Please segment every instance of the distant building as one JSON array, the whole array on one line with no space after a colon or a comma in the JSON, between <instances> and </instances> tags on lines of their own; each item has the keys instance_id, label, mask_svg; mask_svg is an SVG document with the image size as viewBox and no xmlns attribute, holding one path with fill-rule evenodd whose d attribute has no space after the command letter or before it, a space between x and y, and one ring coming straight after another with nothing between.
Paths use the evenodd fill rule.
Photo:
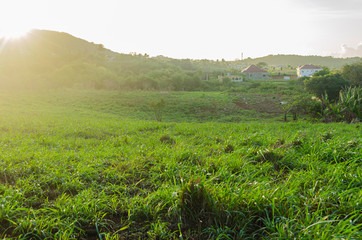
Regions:
<instances>
[{"instance_id":1,"label":"distant building","mask_svg":"<svg viewBox=\"0 0 362 240\"><path fill-rule=\"evenodd\" d=\"M310 77L315 73L319 71L324 70L320 67L316 66L309 64L311 65L307 65L299 66L297 69L297 73L298 77Z\"/></svg>"},{"instance_id":2,"label":"distant building","mask_svg":"<svg viewBox=\"0 0 362 240\"><path fill-rule=\"evenodd\" d=\"M245 76L245 78L250 79L269 79L269 73L266 71L261 69L254 65L250 65L250 66L246 68L242 71L240 72L243 73Z\"/></svg>"},{"instance_id":3,"label":"distant building","mask_svg":"<svg viewBox=\"0 0 362 240\"><path fill-rule=\"evenodd\" d=\"M228 74L225 76L218 76L218 80L221 82L223 82L225 78L229 78L231 81L232 82L239 83L243 82L243 76L237 75L232 75Z\"/></svg>"}]
</instances>

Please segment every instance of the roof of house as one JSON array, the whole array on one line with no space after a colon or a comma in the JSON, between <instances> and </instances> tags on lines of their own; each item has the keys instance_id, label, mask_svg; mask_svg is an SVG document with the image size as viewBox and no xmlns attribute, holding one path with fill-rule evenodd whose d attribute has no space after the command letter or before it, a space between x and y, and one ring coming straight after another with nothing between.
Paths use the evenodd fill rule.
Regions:
<instances>
[{"instance_id":1,"label":"roof of house","mask_svg":"<svg viewBox=\"0 0 362 240\"><path fill-rule=\"evenodd\" d=\"M323 69L321 67L315 66L310 64L308 65L304 65L299 67L299 69Z\"/></svg>"},{"instance_id":2,"label":"roof of house","mask_svg":"<svg viewBox=\"0 0 362 240\"><path fill-rule=\"evenodd\" d=\"M261 69L254 65L251 65L249 66L242 71L242 73L267 73L267 71Z\"/></svg>"}]
</instances>

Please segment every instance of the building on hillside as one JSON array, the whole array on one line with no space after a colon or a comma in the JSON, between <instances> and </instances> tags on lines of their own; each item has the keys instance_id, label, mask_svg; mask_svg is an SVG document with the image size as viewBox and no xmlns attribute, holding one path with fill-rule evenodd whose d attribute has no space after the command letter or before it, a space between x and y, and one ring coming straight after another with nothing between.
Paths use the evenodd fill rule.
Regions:
<instances>
[{"instance_id":1,"label":"building on hillside","mask_svg":"<svg viewBox=\"0 0 362 240\"><path fill-rule=\"evenodd\" d=\"M315 73L319 71L323 70L323 68L309 64L310 65L306 65L300 66L297 68L297 76L300 77L310 77Z\"/></svg>"},{"instance_id":2,"label":"building on hillside","mask_svg":"<svg viewBox=\"0 0 362 240\"><path fill-rule=\"evenodd\" d=\"M229 73L227 74L225 75L227 76L218 76L218 80L221 82L225 82L223 81L228 78L232 81L230 82L239 83L243 82L243 76L239 75L230 75Z\"/></svg>"},{"instance_id":3,"label":"building on hillside","mask_svg":"<svg viewBox=\"0 0 362 240\"><path fill-rule=\"evenodd\" d=\"M269 73L266 71L261 69L254 65L250 65L242 71L240 72L243 73L245 76L245 78L250 79L269 79Z\"/></svg>"}]
</instances>

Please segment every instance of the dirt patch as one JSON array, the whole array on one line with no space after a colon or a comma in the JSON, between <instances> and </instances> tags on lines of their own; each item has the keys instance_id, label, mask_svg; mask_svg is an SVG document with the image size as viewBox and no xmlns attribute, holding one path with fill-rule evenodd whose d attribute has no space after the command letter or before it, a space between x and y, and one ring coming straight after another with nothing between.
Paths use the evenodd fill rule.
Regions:
<instances>
[{"instance_id":1,"label":"dirt patch","mask_svg":"<svg viewBox=\"0 0 362 240\"><path fill-rule=\"evenodd\" d=\"M248 110L252 110L253 109L252 106L242 102L235 102L236 105L243 109Z\"/></svg>"},{"instance_id":2,"label":"dirt patch","mask_svg":"<svg viewBox=\"0 0 362 240\"><path fill-rule=\"evenodd\" d=\"M246 110L254 110L258 112L264 113L275 114L282 114L283 110L281 106L282 98L281 96L275 95L255 95L251 96L241 96L233 103L235 104L239 107Z\"/></svg>"}]
</instances>

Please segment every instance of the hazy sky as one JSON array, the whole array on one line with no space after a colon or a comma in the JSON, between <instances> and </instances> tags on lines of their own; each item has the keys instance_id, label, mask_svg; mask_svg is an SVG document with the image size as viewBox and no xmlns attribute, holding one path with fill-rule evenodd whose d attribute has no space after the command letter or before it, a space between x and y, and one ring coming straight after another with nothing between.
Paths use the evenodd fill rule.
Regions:
<instances>
[{"instance_id":1,"label":"hazy sky","mask_svg":"<svg viewBox=\"0 0 362 240\"><path fill-rule=\"evenodd\" d=\"M329 55L333 54L347 56L362 55L362 0L227 0L98 0L0 0L0 35L5 36L14 35L31 28L52 30L66 32L89 41L103 44L106 48L123 53L135 52L140 53L147 53L152 56L161 55L177 58L210 59L222 59L233 60L240 57L243 51L245 57L257 57L274 54Z\"/></svg>"}]
</instances>

